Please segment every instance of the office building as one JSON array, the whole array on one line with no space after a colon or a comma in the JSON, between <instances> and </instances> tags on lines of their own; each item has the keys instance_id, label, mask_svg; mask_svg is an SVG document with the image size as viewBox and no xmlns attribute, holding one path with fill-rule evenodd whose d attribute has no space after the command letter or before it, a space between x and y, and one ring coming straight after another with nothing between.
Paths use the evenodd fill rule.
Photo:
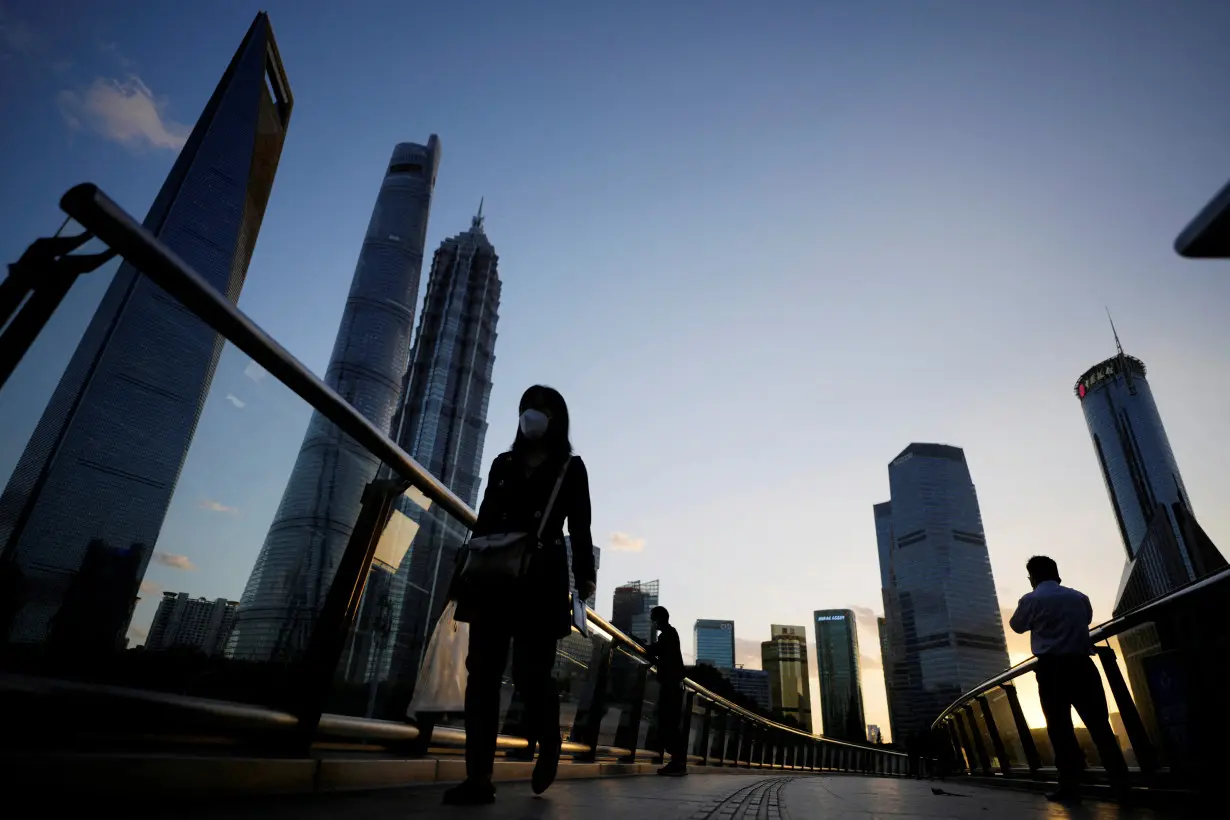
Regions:
<instances>
[{"instance_id":1,"label":"office building","mask_svg":"<svg viewBox=\"0 0 1230 820\"><path fill-rule=\"evenodd\" d=\"M44 641L93 543L142 557L134 572L138 585L157 541L223 348L221 337L128 263L121 264L75 350L0 499L0 551L19 576L21 606L12 616L9 640L28 644ZM292 107L292 96L266 13L255 17L152 204L142 224L232 303L239 297L273 183ZM132 599L106 606L111 613L131 609ZM128 597L126 583L112 589Z\"/></svg>"},{"instance_id":2,"label":"office building","mask_svg":"<svg viewBox=\"0 0 1230 820\"><path fill-rule=\"evenodd\" d=\"M879 726L874 724L867 724L866 729L866 739L868 743L878 745L883 743L883 738L881 730Z\"/></svg>"},{"instance_id":3,"label":"office building","mask_svg":"<svg viewBox=\"0 0 1230 820\"><path fill-rule=\"evenodd\" d=\"M723 673L728 679L735 691L747 697L757 704L764 714L769 715L772 711L772 698L769 672L756 669L748 669L741 667L734 667L729 669L724 669Z\"/></svg>"},{"instance_id":4,"label":"office building","mask_svg":"<svg viewBox=\"0 0 1230 820\"><path fill-rule=\"evenodd\" d=\"M963 451L955 446L913 442L889 464L890 503L875 505L874 512L885 610L884 663L893 738L899 743L914 732L927 731L938 714L962 693L1009 666L1002 621L977 496Z\"/></svg>"},{"instance_id":5,"label":"office building","mask_svg":"<svg viewBox=\"0 0 1230 820\"><path fill-rule=\"evenodd\" d=\"M394 435L402 449L474 509L478 506L492 377L501 286L496 251L485 233L481 202L468 230L443 241L435 251ZM445 607L445 595L429 592L446 588L466 531L456 520L440 515L424 516L416 506L403 502L402 510L423 524L390 583L393 609L392 664L398 677L417 674L417 658L422 654L424 638Z\"/></svg>"},{"instance_id":6,"label":"office building","mask_svg":"<svg viewBox=\"0 0 1230 820\"><path fill-rule=\"evenodd\" d=\"M796 726L807 732L812 732L811 704L805 626L771 625L771 639L763 643L761 649L763 670L769 674L771 708L775 718L790 725Z\"/></svg>"},{"instance_id":7,"label":"office building","mask_svg":"<svg viewBox=\"0 0 1230 820\"><path fill-rule=\"evenodd\" d=\"M313 414L278 508L241 598L228 654L246 660L294 659L305 649L316 616L358 516L363 488L376 476L379 460L318 413ZM430 205L440 158L439 138L432 134L426 145L403 143L396 146L387 165L359 256L324 381L377 427L392 432L410 356L414 320Z\"/></svg>"},{"instance_id":8,"label":"office building","mask_svg":"<svg viewBox=\"0 0 1230 820\"><path fill-rule=\"evenodd\" d=\"M649 582L633 581L616 588L613 595L612 625L626 634L634 638L645 646L656 642L656 636L652 629L650 611L659 604L659 580Z\"/></svg>"},{"instance_id":9,"label":"office building","mask_svg":"<svg viewBox=\"0 0 1230 820\"><path fill-rule=\"evenodd\" d=\"M212 656L222 654L233 626L238 603L224 598L210 600L203 597L191 598L188 592L167 592L159 603L145 643L146 651L193 650Z\"/></svg>"},{"instance_id":10,"label":"office building","mask_svg":"<svg viewBox=\"0 0 1230 820\"><path fill-rule=\"evenodd\" d=\"M696 664L709 664L719 669L732 669L735 665L735 628L734 621L699 619L694 623L694 639Z\"/></svg>"},{"instance_id":11,"label":"office building","mask_svg":"<svg viewBox=\"0 0 1230 820\"><path fill-rule=\"evenodd\" d=\"M568 556L569 578L570 589L576 590L576 582L572 567L572 544L570 536L565 535L564 538ZM594 545L593 550L595 574L600 570L601 549L598 545ZM586 605L591 609L596 608L596 590L586 601Z\"/></svg>"},{"instance_id":12,"label":"office building","mask_svg":"<svg viewBox=\"0 0 1230 820\"><path fill-rule=\"evenodd\" d=\"M1226 565L1225 559L1197 525L1175 457L1171 448L1141 360L1125 355L1115 332L1117 354L1086 370L1073 389L1079 400L1127 558L1115 609L1117 613L1157 597Z\"/></svg>"},{"instance_id":13,"label":"office building","mask_svg":"<svg viewBox=\"0 0 1230 820\"><path fill-rule=\"evenodd\" d=\"M819 610L814 613L823 734L827 737L860 743L865 737L866 730L862 697L858 637L854 613L850 610Z\"/></svg>"}]
</instances>

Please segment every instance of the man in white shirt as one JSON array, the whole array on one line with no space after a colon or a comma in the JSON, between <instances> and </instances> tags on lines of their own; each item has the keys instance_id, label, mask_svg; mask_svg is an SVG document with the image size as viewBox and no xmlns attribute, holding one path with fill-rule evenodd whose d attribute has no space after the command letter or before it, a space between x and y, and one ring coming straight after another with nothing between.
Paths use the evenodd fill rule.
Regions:
<instances>
[{"instance_id":1,"label":"man in white shirt","mask_svg":"<svg viewBox=\"0 0 1230 820\"><path fill-rule=\"evenodd\" d=\"M1096 745L1104 767L1113 784L1121 789L1126 787L1128 771L1121 749L1109 725L1107 704L1100 673L1090 657L1094 650L1089 637L1092 609L1088 597L1077 590L1062 586L1055 560L1044 556L1033 556L1026 565L1033 591L1023 596L1009 624L1016 633L1031 632L1031 649L1038 658L1036 673L1040 700L1060 777L1060 790L1046 796L1052 800L1079 800L1079 785L1085 766L1085 757L1076 737L1071 711L1075 707Z\"/></svg>"}]
</instances>

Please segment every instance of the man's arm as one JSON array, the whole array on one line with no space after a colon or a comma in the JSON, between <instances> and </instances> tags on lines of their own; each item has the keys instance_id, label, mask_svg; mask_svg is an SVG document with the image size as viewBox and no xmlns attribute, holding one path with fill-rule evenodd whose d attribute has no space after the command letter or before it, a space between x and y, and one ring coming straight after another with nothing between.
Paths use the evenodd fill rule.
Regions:
<instances>
[{"instance_id":1,"label":"man's arm","mask_svg":"<svg viewBox=\"0 0 1230 820\"><path fill-rule=\"evenodd\" d=\"M1028 593L1019 600L1017 609L1011 617L1009 623L1010 627L1018 634L1022 634L1030 630L1032 619L1032 595Z\"/></svg>"},{"instance_id":2,"label":"man's arm","mask_svg":"<svg viewBox=\"0 0 1230 820\"><path fill-rule=\"evenodd\" d=\"M1093 612L1091 603L1088 597L1082 593L1082 596L1086 613L1086 623L1091 625L1093 618Z\"/></svg>"}]
</instances>

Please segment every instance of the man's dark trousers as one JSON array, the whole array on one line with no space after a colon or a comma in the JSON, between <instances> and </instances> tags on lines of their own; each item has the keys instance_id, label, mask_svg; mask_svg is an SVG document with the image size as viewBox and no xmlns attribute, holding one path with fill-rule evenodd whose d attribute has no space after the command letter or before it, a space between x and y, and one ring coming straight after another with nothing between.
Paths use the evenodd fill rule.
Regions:
<instances>
[{"instance_id":1,"label":"man's dark trousers","mask_svg":"<svg viewBox=\"0 0 1230 820\"><path fill-rule=\"evenodd\" d=\"M657 730L659 742L662 747L664 758L669 757L670 762L682 765L686 765L686 740L682 735L681 727L683 692L680 681L661 680L659 685L658 716Z\"/></svg>"},{"instance_id":2,"label":"man's dark trousers","mask_svg":"<svg viewBox=\"0 0 1230 820\"><path fill-rule=\"evenodd\" d=\"M1111 781L1121 785L1127 780L1128 771L1121 749L1109 724L1107 704L1101 676L1092 659L1085 655L1044 655L1039 657L1036 674L1041 705L1046 718L1048 735L1054 752L1061 783L1072 784L1080 782L1085 766L1085 756L1077 740L1071 714L1072 707L1076 709L1096 745L1103 765Z\"/></svg>"}]
</instances>

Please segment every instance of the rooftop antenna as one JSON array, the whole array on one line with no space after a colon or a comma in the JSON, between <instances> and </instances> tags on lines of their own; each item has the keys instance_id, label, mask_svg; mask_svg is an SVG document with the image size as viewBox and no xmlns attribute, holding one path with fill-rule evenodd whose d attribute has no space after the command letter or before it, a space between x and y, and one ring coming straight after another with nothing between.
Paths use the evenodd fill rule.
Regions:
<instances>
[{"instance_id":1,"label":"rooftop antenna","mask_svg":"<svg viewBox=\"0 0 1230 820\"><path fill-rule=\"evenodd\" d=\"M485 197L480 197L480 205L477 213L472 219L472 230L483 231L483 223L484 219L482 214Z\"/></svg>"},{"instance_id":2,"label":"rooftop antenna","mask_svg":"<svg viewBox=\"0 0 1230 820\"><path fill-rule=\"evenodd\" d=\"M1106 311L1112 330L1117 350L1117 358L1121 371L1124 375L1127 387L1130 395L1136 395L1137 393L1133 380L1131 370L1119 338L1110 312L1107 306Z\"/></svg>"}]
</instances>

